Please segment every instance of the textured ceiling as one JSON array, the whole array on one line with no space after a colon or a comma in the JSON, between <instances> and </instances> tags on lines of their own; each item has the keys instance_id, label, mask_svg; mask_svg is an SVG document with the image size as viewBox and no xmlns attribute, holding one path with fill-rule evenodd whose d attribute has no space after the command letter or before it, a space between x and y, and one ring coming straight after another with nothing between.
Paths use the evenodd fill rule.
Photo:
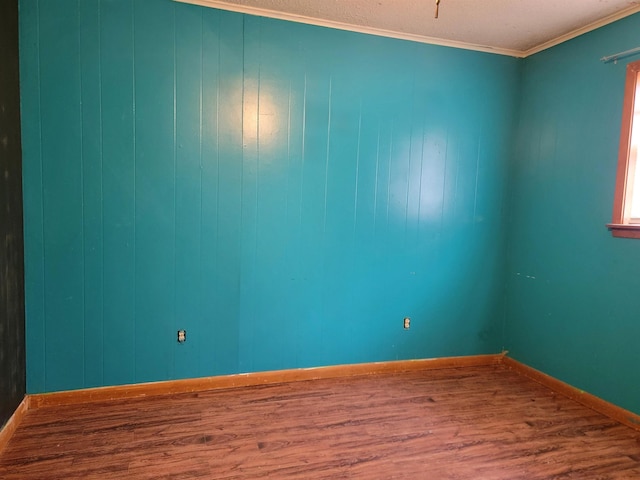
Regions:
<instances>
[{"instance_id":1,"label":"textured ceiling","mask_svg":"<svg viewBox=\"0 0 640 480\"><path fill-rule=\"evenodd\" d=\"M177 0L184 2L296 21L432 43L450 45L518 56L525 56L609 22L640 11L640 0L440 0L439 19L434 19L436 0L185 0Z\"/></svg>"}]
</instances>

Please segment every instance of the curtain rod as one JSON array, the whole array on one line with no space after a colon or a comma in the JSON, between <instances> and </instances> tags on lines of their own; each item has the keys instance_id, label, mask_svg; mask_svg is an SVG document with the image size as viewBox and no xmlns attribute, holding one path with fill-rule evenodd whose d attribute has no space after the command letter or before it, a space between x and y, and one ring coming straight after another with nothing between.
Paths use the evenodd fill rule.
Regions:
<instances>
[{"instance_id":1,"label":"curtain rod","mask_svg":"<svg viewBox=\"0 0 640 480\"><path fill-rule=\"evenodd\" d=\"M634 55L640 54L640 47L635 48L626 51L611 55L603 57L600 60L605 63L615 62L619 59L628 57Z\"/></svg>"}]
</instances>

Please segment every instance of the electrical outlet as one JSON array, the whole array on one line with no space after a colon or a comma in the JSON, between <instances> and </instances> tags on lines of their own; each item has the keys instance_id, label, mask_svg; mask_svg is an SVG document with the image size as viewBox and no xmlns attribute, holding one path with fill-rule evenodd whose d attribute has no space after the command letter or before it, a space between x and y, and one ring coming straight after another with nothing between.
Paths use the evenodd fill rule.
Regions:
<instances>
[{"instance_id":1,"label":"electrical outlet","mask_svg":"<svg viewBox=\"0 0 640 480\"><path fill-rule=\"evenodd\" d=\"M186 330L178 330L177 335L177 341L180 343L184 343L186 340Z\"/></svg>"},{"instance_id":2,"label":"electrical outlet","mask_svg":"<svg viewBox=\"0 0 640 480\"><path fill-rule=\"evenodd\" d=\"M405 317L403 321L403 327L406 331L407 330L410 328L410 321L411 321L409 317Z\"/></svg>"}]
</instances>

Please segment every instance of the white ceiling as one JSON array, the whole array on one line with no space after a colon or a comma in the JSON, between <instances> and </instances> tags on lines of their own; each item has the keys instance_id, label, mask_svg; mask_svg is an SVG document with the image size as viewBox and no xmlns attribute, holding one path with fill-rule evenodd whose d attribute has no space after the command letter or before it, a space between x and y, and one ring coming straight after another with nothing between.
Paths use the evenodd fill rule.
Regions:
<instances>
[{"instance_id":1,"label":"white ceiling","mask_svg":"<svg viewBox=\"0 0 640 480\"><path fill-rule=\"evenodd\" d=\"M440 0L439 19L434 18L436 0L188 0L178 1L245 13L305 23L423 42L524 57L616 20L640 11L640 0Z\"/></svg>"}]
</instances>

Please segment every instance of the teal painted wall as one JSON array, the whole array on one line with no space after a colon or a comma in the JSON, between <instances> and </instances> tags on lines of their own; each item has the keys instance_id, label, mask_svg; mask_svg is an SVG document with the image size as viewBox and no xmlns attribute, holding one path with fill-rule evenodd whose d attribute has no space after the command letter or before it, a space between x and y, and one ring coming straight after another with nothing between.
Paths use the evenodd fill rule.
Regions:
<instances>
[{"instance_id":1,"label":"teal painted wall","mask_svg":"<svg viewBox=\"0 0 640 480\"><path fill-rule=\"evenodd\" d=\"M510 147L518 95L520 61L506 57L406 42L217 11L161 0L20 1L26 255L28 389L30 393L218 374L360 362L500 352L503 345L506 201ZM177 329L187 329L187 343L176 343ZM401 329L404 315L413 318L410 331Z\"/></svg>"},{"instance_id":2,"label":"teal painted wall","mask_svg":"<svg viewBox=\"0 0 640 480\"><path fill-rule=\"evenodd\" d=\"M526 59L524 65L519 131L513 165L508 273L507 348L516 359L621 406L640 414L640 349L637 342L640 337L640 277L637 269L640 264L640 243L636 240L614 239L604 226L611 219L626 63L632 59L604 65L599 58L640 46L640 14L632 16Z\"/></svg>"}]
</instances>

